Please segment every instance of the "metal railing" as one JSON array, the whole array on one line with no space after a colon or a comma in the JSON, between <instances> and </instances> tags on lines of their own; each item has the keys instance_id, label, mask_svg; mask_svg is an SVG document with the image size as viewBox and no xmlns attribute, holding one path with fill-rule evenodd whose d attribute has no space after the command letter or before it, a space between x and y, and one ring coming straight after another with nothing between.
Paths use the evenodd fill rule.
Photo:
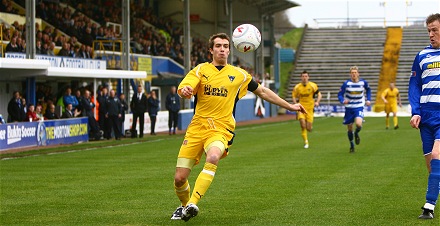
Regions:
<instances>
[{"instance_id":1,"label":"metal railing","mask_svg":"<svg viewBox=\"0 0 440 226\"><path fill-rule=\"evenodd\" d=\"M316 25L309 24L309 27L317 28L324 27L336 27L340 28L347 27L385 27L396 26L401 27L420 26L424 26L426 18L422 17L409 17L404 20L388 20L384 17L379 17L375 18L317 18L313 19Z\"/></svg>"}]
</instances>

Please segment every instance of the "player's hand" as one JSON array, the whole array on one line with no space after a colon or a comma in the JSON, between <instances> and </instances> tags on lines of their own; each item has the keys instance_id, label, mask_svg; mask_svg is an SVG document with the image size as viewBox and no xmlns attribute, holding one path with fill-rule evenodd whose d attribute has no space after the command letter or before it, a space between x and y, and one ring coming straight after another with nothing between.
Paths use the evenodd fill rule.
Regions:
<instances>
[{"instance_id":1,"label":"player's hand","mask_svg":"<svg viewBox=\"0 0 440 226\"><path fill-rule=\"evenodd\" d=\"M300 104L298 103L299 104L295 104L291 105L291 109L288 110L294 111L298 111L304 114L307 114L307 112L304 107Z\"/></svg>"},{"instance_id":2,"label":"player's hand","mask_svg":"<svg viewBox=\"0 0 440 226\"><path fill-rule=\"evenodd\" d=\"M193 94L193 88L189 86L186 86L181 89L181 93L184 97L190 99Z\"/></svg>"},{"instance_id":3,"label":"player's hand","mask_svg":"<svg viewBox=\"0 0 440 226\"><path fill-rule=\"evenodd\" d=\"M386 100L383 101L385 102L383 103L388 104L388 101Z\"/></svg>"},{"instance_id":4,"label":"player's hand","mask_svg":"<svg viewBox=\"0 0 440 226\"><path fill-rule=\"evenodd\" d=\"M319 102L315 102L315 107L318 107L320 105Z\"/></svg>"},{"instance_id":5,"label":"player's hand","mask_svg":"<svg viewBox=\"0 0 440 226\"><path fill-rule=\"evenodd\" d=\"M343 104L348 104L349 102L349 100L345 100L344 99Z\"/></svg>"},{"instance_id":6,"label":"player's hand","mask_svg":"<svg viewBox=\"0 0 440 226\"><path fill-rule=\"evenodd\" d=\"M366 101L366 105L369 106L371 105L371 102L370 101Z\"/></svg>"},{"instance_id":7,"label":"player's hand","mask_svg":"<svg viewBox=\"0 0 440 226\"><path fill-rule=\"evenodd\" d=\"M417 115L414 115L410 120L410 124L412 128L419 129L419 125L421 120L421 116Z\"/></svg>"}]
</instances>

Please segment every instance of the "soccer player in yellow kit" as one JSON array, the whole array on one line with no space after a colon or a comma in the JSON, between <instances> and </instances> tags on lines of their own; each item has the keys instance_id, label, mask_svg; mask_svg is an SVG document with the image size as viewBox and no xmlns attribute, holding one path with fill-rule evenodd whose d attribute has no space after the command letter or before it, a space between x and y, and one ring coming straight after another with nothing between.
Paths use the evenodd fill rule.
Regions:
<instances>
[{"instance_id":1,"label":"soccer player in yellow kit","mask_svg":"<svg viewBox=\"0 0 440 226\"><path fill-rule=\"evenodd\" d=\"M314 114L313 114L315 106L319 106L322 96L320 92L316 83L309 81L309 75L307 71L303 71L301 74L301 82L297 84L294 88L292 92L292 98L295 105L298 101L305 108L308 114L298 113L297 118L299 120L301 128L301 134L304 141L304 148L309 148L308 136L307 133L312 131L313 124ZM314 101L316 96L316 102Z\"/></svg>"},{"instance_id":2,"label":"soccer player in yellow kit","mask_svg":"<svg viewBox=\"0 0 440 226\"><path fill-rule=\"evenodd\" d=\"M198 214L199 210L197 205L208 189L214 177L219 160L228 155L228 149L234 137L235 122L234 115L235 104L241 98L245 96L248 90L265 100L292 111L299 111L307 113L301 104L290 104L269 89L261 86L253 80L251 75L244 70L226 63L230 52L230 39L226 33L218 33L209 38L209 51L212 56L212 62L201 63L191 70L181 82L177 92L183 98L195 97L195 113L188 127L178 155L174 180L175 192L181 203L170 219L181 219L187 221ZM202 171L197 177L193 191L191 195L188 180L192 167L198 163L205 152L206 160Z\"/></svg>"},{"instance_id":3,"label":"soccer player in yellow kit","mask_svg":"<svg viewBox=\"0 0 440 226\"><path fill-rule=\"evenodd\" d=\"M396 88L394 83L390 83L389 88L386 89L382 92L381 97L385 104L386 122L386 129L390 128L389 127L389 115L391 111L393 114L393 119L394 129L398 129L399 128L398 124L397 111L397 105L398 103L400 107L402 107L401 100L399 92L400 91Z\"/></svg>"}]
</instances>

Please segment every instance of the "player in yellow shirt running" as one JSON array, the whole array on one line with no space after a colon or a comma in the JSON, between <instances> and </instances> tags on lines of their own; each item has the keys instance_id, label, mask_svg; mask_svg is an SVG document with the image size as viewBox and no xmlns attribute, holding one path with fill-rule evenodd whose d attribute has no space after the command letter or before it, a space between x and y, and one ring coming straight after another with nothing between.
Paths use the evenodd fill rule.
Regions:
<instances>
[{"instance_id":1,"label":"player in yellow shirt running","mask_svg":"<svg viewBox=\"0 0 440 226\"><path fill-rule=\"evenodd\" d=\"M320 92L316 83L309 81L309 75L307 71L303 71L301 74L301 82L297 84L294 88L292 92L292 98L295 105L298 101L306 110L308 114L298 113L297 118L299 120L301 128L301 134L304 141L304 148L309 148L308 136L307 133L312 131L313 122L314 118L314 107L319 106L322 96Z\"/></svg>"},{"instance_id":2,"label":"player in yellow shirt running","mask_svg":"<svg viewBox=\"0 0 440 226\"><path fill-rule=\"evenodd\" d=\"M198 214L199 210L197 204L206 193L214 178L219 160L228 155L228 149L232 143L234 137L235 121L234 115L236 102L250 91L267 101L289 110L307 113L301 104L290 104L269 89L261 86L253 80L251 75L242 69L226 63L230 52L230 37L223 32L209 37L209 51L212 56L212 62L201 63L191 70L185 77L180 84L177 91L179 95L184 98L195 97L195 112L186 133L178 155L174 180L175 193L182 204L174 212L171 218L176 220L181 219L187 221ZM198 164L203 154L207 157L203 168L196 180L192 194L190 192L190 186L188 182L188 178L194 165Z\"/></svg>"},{"instance_id":3,"label":"player in yellow shirt running","mask_svg":"<svg viewBox=\"0 0 440 226\"><path fill-rule=\"evenodd\" d=\"M386 129L390 128L389 127L389 115L391 111L393 114L393 119L394 129L398 129L399 128L398 124L397 111L397 105L398 103L400 107L402 107L401 100L399 92L400 91L396 88L394 83L390 83L389 88L386 89L382 92L381 97L385 104L386 122Z\"/></svg>"}]
</instances>

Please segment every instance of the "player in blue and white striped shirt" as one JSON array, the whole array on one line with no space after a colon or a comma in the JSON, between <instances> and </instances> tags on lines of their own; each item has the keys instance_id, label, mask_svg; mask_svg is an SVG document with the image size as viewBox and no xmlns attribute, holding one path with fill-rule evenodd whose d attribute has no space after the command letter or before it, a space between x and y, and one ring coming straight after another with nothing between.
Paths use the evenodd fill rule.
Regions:
<instances>
[{"instance_id":1,"label":"player in blue and white striped shirt","mask_svg":"<svg viewBox=\"0 0 440 226\"><path fill-rule=\"evenodd\" d=\"M350 142L350 153L354 153L353 135L355 138L355 142L358 146L360 144L360 140L359 133L362 127L363 119L364 115L363 111L365 105L369 106L371 98L371 90L369 86L367 81L359 78L359 70L357 66L350 67L350 74L351 78L343 83L338 94L338 98L341 103L345 105L345 112L343 124L347 126L347 132L348 138ZM353 123L355 123L356 127L354 134L353 133ZM367 100L365 100L365 95L366 93Z\"/></svg>"},{"instance_id":2,"label":"player in blue and white striped shirt","mask_svg":"<svg viewBox=\"0 0 440 226\"><path fill-rule=\"evenodd\" d=\"M418 217L422 219L430 219L434 218L434 210L440 191L440 13L427 16L426 23L431 45L418 53L414 60L412 71L409 83L409 100L412 111L412 116L410 123L413 128L420 129L420 133L422 141L423 150L425 157L426 163L429 173L426 195L426 204L422 207L423 213Z\"/></svg>"}]
</instances>

